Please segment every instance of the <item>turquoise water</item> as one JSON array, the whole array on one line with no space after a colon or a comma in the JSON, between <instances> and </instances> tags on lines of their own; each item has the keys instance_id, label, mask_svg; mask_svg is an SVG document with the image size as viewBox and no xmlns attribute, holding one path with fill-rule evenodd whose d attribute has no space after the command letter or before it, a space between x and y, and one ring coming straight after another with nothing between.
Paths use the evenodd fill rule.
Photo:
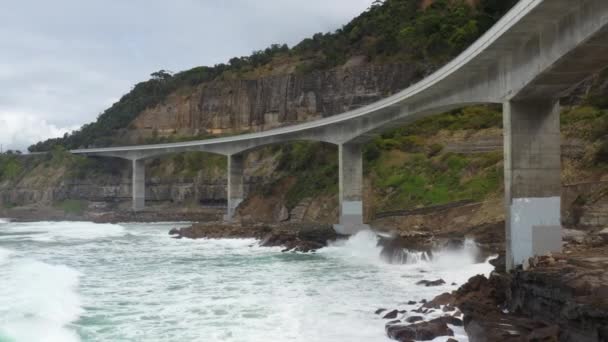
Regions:
<instances>
[{"instance_id":1,"label":"turquoise water","mask_svg":"<svg viewBox=\"0 0 608 342\"><path fill-rule=\"evenodd\" d=\"M363 233L312 254L281 253L279 248L258 247L255 240L175 240L168 237L167 230L180 224L143 224L103 225L84 222L32 223L12 223L0 221L0 342L109 341L316 341L320 342L385 341L384 322L373 312L380 307L400 307L399 303L426 298L457 288L449 285L431 289L413 285L418 280L442 277L449 284L463 282L474 274L489 273L491 265L473 263L472 246L459 253L443 254L435 261L403 265L391 265L381 260L374 235Z\"/></svg>"}]
</instances>

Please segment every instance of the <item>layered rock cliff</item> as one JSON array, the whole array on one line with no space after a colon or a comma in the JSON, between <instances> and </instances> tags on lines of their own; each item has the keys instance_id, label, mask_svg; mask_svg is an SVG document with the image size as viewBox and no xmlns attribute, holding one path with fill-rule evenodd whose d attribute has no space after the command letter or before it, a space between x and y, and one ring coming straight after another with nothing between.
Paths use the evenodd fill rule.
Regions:
<instances>
[{"instance_id":1,"label":"layered rock cliff","mask_svg":"<svg viewBox=\"0 0 608 342\"><path fill-rule=\"evenodd\" d=\"M166 136L174 134L184 135L213 134L229 134L247 131L260 131L298 122L313 120L337 114L369 104L405 88L416 78L415 68L407 64L388 64L384 65L364 64L363 65L340 67L327 71L313 72L308 74L290 73L254 79L220 80L202 84L191 89L177 91L168 96L161 104L143 111L130 125L131 131L135 130L140 137L153 135Z\"/></svg>"}]
</instances>

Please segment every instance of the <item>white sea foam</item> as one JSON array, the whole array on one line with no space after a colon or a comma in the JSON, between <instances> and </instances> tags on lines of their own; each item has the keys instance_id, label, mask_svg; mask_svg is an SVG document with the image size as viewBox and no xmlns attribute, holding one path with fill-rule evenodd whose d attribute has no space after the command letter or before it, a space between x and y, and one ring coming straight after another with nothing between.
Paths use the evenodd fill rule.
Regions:
<instances>
[{"instance_id":1,"label":"white sea foam","mask_svg":"<svg viewBox=\"0 0 608 342\"><path fill-rule=\"evenodd\" d=\"M0 224L5 224L10 222L10 219L4 218L0 218Z\"/></svg>"},{"instance_id":2,"label":"white sea foam","mask_svg":"<svg viewBox=\"0 0 608 342\"><path fill-rule=\"evenodd\" d=\"M126 224L117 230L87 223L10 224L22 233L38 232L37 239L71 241L75 244L43 244L10 234L0 240L1 246L20 252L6 256L0 271L0 281L11 279L7 286L0 286L0 340L10 337L15 341L77 341L78 337L70 327L73 322L83 340L122 341L206 341L253 342L270 341L293 342L387 342L382 319L373 313L379 307L402 308L402 301L429 299L442 292L454 290L453 282L461 283L477 273L488 273L491 268L488 264L473 264L473 245L468 243L464 251L435 253L433 261L421 261L404 264L389 264L382 260L375 235L364 232L311 254L280 253L281 248L263 248L252 239L234 240L173 240L166 233L176 224ZM414 285L421 279L434 280L442 277L448 284L433 288ZM38 331L51 331L54 340L30 336ZM84 237L91 240L84 244L75 239ZM73 268L49 264L66 264Z\"/></svg>"},{"instance_id":3,"label":"white sea foam","mask_svg":"<svg viewBox=\"0 0 608 342\"><path fill-rule=\"evenodd\" d=\"M0 265L8 261L9 258L14 252L10 250L2 248L0 248Z\"/></svg>"},{"instance_id":4,"label":"white sea foam","mask_svg":"<svg viewBox=\"0 0 608 342\"><path fill-rule=\"evenodd\" d=\"M27 258L11 257L9 261L0 267L0 278L2 282L0 289L0 341L33 342L37 341L60 342L71 342L80 340L78 336L68 325L77 320L83 311L78 293L78 285L79 273L73 269L60 265L52 265Z\"/></svg>"},{"instance_id":5,"label":"white sea foam","mask_svg":"<svg viewBox=\"0 0 608 342\"><path fill-rule=\"evenodd\" d=\"M113 224L98 224L87 222L36 222L32 223L12 223L4 230L14 234L22 233L31 240L44 242L73 240L91 240L109 237L118 237L123 236L126 232L124 226Z\"/></svg>"}]
</instances>

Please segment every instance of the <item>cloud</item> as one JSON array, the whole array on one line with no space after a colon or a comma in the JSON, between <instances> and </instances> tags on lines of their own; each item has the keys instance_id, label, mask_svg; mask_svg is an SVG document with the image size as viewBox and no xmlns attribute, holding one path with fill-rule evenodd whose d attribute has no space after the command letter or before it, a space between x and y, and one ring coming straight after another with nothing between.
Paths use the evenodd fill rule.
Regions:
<instances>
[{"instance_id":1,"label":"cloud","mask_svg":"<svg viewBox=\"0 0 608 342\"><path fill-rule=\"evenodd\" d=\"M11 126L24 129L23 134L16 134L5 125L0 126L0 139L11 148L21 148L47 137L61 135L68 129L93 121L111 103L129 91L134 84L149 78L150 73L162 69L179 71L202 65L211 65L228 61L231 57L248 55L254 50L263 49L274 43L286 43L293 45L315 33L335 30L369 7L373 0L224 0L178 0L169 2L164 0L116 0L94 1L70 0L41 1L37 0L8 0L3 2L0 16L0 115L11 122Z\"/></svg>"},{"instance_id":2,"label":"cloud","mask_svg":"<svg viewBox=\"0 0 608 342\"><path fill-rule=\"evenodd\" d=\"M26 151L28 146L34 142L59 137L78 128L78 126L66 127L59 127L48 123L45 119L40 119L38 115L19 113L6 113L0 112L0 130L3 134L0 134L0 143L5 151L9 149Z\"/></svg>"}]
</instances>

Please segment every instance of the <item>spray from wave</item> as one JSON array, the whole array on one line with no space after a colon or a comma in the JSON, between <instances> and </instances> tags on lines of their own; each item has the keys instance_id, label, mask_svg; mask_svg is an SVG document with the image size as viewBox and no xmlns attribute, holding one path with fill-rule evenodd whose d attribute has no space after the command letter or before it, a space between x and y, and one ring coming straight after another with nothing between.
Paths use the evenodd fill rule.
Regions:
<instances>
[{"instance_id":1,"label":"spray from wave","mask_svg":"<svg viewBox=\"0 0 608 342\"><path fill-rule=\"evenodd\" d=\"M3 231L16 235L21 235L30 240L42 242L59 242L69 240L93 240L103 238L114 238L122 236L126 234L126 230L123 226L114 224L97 224L89 222L34 222L30 223L12 223L7 225Z\"/></svg>"},{"instance_id":2,"label":"spray from wave","mask_svg":"<svg viewBox=\"0 0 608 342\"><path fill-rule=\"evenodd\" d=\"M77 320L83 312L80 296L77 292L80 274L75 270L66 266L58 265L52 265L27 258L18 257L18 253L5 249L0 249L0 277L2 284L0 291L0 342L17 341L79 342L80 340L77 334L68 326Z\"/></svg>"},{"instance_id":3,"label":"spray from wave","mask_svg":"<svg viewBox=\"0 0 608 342\"><path fill-rule=\"evenodd\" d=\"M393 264L413 265L425 263L432 263L439 266L448 268L466 264L473 264L478 263L480 252L476 243L472 240L468 239L464 240L460 246L447 248L426 248L423 250L418 250L404 247L400 244L399 240L392 237L379 235L371 230L367 230L358 233L345 240L340 240L330 244L329 247L322 249L319 253L330 254L336 254L346 258L354 260L358 262L382 264L388 263Z\"/></svg>"}]
</instances>

